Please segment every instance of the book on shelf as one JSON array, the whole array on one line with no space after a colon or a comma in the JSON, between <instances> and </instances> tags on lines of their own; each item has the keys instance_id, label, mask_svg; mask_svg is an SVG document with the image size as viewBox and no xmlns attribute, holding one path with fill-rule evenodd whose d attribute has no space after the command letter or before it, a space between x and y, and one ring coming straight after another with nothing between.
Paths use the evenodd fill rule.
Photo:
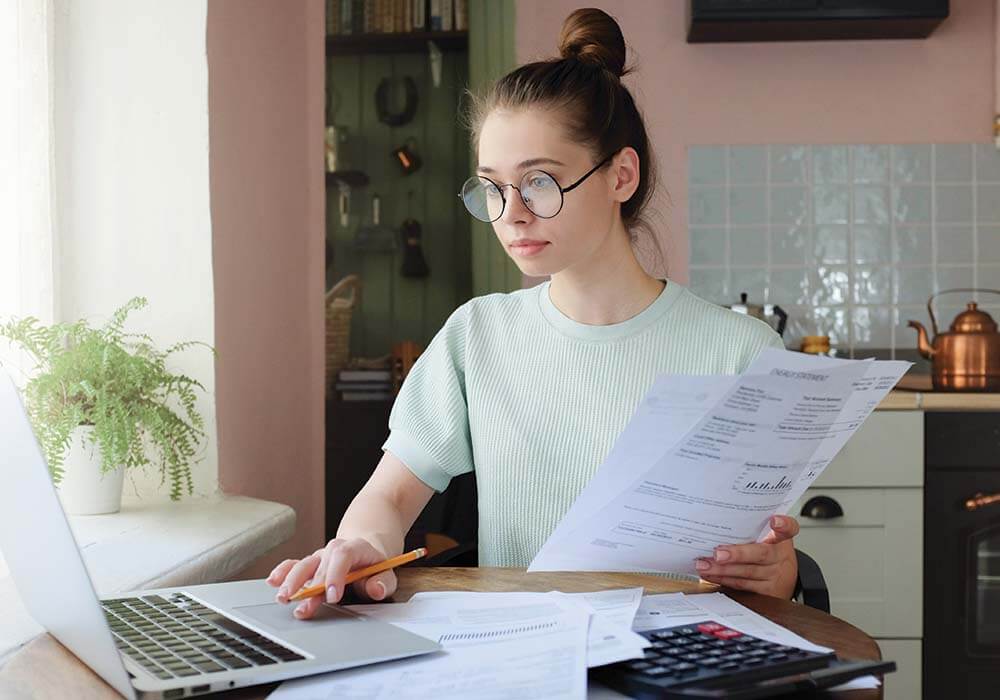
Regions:
<instances>
[{"instance_id":1,"label":"book on shelf","mask_svg":"<svg viewBox=\"0 0 1000 700\"><path fill-rule=\"evenodd\" d=\"M449 31L453 30L453 17L454 15L453 0L441 0L441 13L442 17L441 22L442 31Z\"/></svg>"},{"instance_id":2,"label":"book on shelf","mask_svg":"<svg viewBox=\"0 0 1000 700\"><path fill-rule=\"evenodd\" d=\"M413 29L416 31L425 31L427 23L426 14L426 0L412 0L414 14Z\"/></svg>"},{"instance_id":3,"label":"book on shelf","mask_svg":"<svg viewBox=\"0 0 1000 700\"><path fill-rule=\"evenodd\" d=\"M340 10L339 15L340 35L347 35L351 33L352 25L352 0L338 0Z\"/></svg>"},{"instance_id":4,"label":"book on shelf","mask_svg":"<svg viewBox=\"0 0 1000 700\"><path fill-rule=\"evenodd\" d=\"M428 11L429 15L428 20L428 29L431 31L441 31L442 27L442 0L429 0L429 6Z\"/></svg>"},{"instance_id":5,"label":"book on shelf","mask_svg":"<svg viewBox=\"0 0 1000 700\"><path fill-rule=\"evenodd\" d=\"M327 36L333 35L339 33L339 8L337 5L337 0L325 0L325 31Z\"/></svg>"},{"instance_id":6,"label":"book on shelf","mask_svg":"<svg viewBox=\"0 0 1000 700\"><path fill-rule=\"evenodd\" d=\"M352 33L357 34L361 34L364 30L363 26L364 20L364 6L365 0L351 0L352 4Z\"/></svg>"},{"instance_id":7,"label":"book on shelf","mask_svg":"<svg viewBox=\"0 0 1000 700\"><path fill-rule=\"evenodd\" d=\"M468 0L326 0L326 34L332 36L340 36L356 34L397 34L410 32L468 30Z\"/></svg>"}]
</instances>

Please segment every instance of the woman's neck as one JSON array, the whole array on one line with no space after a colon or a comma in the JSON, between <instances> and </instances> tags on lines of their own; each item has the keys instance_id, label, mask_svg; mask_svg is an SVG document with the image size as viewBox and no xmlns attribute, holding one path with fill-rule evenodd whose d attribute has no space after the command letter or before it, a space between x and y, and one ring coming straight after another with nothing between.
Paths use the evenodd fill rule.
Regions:
<instances>
[{"instance_id":1,"label":"woman's neck","mask_svg":"<svg viewBox=\"0 0 1000 700\"><path fill-rule=\"evenodd\" d=\"M622 322L637 315L655 301L664 290L664 282L646 273L636 258L626 234L622 231L619 237L608 237L616 244L603 247L589 260L552 275L549 291L550 300L557 309L572 320L588 325L608 325Z\"/></svg>"}]
</instances>

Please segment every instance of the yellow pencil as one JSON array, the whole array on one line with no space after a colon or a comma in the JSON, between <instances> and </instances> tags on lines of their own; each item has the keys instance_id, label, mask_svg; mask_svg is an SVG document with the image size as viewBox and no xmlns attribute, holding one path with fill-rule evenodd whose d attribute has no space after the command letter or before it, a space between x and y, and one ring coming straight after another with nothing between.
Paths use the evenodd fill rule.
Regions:
<instances>
[{"instance_id":1,"label":"yellow pencil","mask_svg":"<svg viewBox=\"0 0 1000 700\"><path fill-rule=\"evenodd\" d=\"M427 552L427 548L420 548L369 566L348 573L345 580L345 586L366 577L401 565L425 556ZM295 601L325 593L325 584L318 584L301 589L290 597L288 601Z\"/></svg>"}]
</instances>

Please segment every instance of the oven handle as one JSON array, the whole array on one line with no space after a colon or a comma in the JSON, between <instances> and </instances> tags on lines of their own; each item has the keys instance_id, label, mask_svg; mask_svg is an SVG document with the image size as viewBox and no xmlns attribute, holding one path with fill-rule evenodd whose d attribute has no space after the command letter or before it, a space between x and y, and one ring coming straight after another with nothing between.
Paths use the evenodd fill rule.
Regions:
<instances>
[{"instance_id":1,"label":"oven handle","mask_svg":"<svg viewBox=\"0 0 1000 700\"><path fill-rule=\"evenodd\" d=\"M974 496L965 500L965 509L970 512L988 506L996 504L1000 505L1000 493L986 495L978 491Z\"/></svg>"}]
</instances>

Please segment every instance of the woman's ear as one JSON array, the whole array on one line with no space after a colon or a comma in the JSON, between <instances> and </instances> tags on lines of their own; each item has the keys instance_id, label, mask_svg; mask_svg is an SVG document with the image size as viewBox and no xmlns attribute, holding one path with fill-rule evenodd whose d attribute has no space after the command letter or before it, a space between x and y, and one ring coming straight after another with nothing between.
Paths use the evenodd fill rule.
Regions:
<instances>
[{"instance_id":1,"label":"woman's ear","mask_svg":"<svg viewBox=\"0 0 1000 700\"><path fill-rule=\"evenodd\" d=\"M634 148L626 145L612 158L610 171L612 175L613 195L614 200L621 203L628 201L636 191L639 185L640 170L638 154Z\"/></svg>"}]
</instances>

